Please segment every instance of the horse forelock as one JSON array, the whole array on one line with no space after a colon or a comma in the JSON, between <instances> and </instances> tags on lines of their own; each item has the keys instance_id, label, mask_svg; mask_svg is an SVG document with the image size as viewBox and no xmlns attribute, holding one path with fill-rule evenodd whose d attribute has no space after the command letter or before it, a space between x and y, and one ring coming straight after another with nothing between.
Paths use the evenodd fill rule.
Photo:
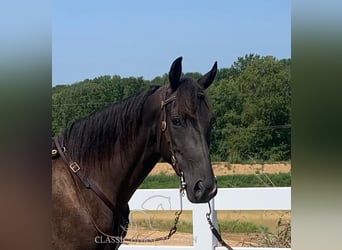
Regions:
<instances>
[{"instance_id":1,"label":"horse forelock","mask_svg":"<svg viewBox=\"0 0 342 250\"><path fill-rule=\"evenodd\" d=\"M180 98L177 98L179 113L186 116L193 117L196 115L196 112L199 106L199 102L203 99L207 104L207 99L202 89L197 83L197 82L190 78L183 78L179 87L177 95ZM200 98L198 97L202 96L205 98Z\"/></svg>"}]
</instances>

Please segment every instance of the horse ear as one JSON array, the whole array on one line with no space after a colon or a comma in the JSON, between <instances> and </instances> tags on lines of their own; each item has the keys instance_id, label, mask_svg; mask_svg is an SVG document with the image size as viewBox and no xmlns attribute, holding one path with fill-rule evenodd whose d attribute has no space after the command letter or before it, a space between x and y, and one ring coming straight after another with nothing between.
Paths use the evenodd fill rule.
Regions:
<instances>
[{"instance_id":1,"label":"horse ear","mask_svg":"<svg viewBox=\"0 0 342 250\"><path fill-rule=\"evenodd\" d=\"M182 63L182 57L178 57L172 64L169 73L169 79L172 90L175 91L178 87L180 82L180 78L182 71L182 66L181 61Z\"/></svg>"},{"instance_id":2,"label":"horse ear","mask_svg":"<svg viewBox=\"0 0 342 250\"><path fill-rule=\"evenodd\" d=\"M198 82L204 89L207 89L213 81L216 75L217 71L217 62L215 62L211 70L199 79Z\"/></svg>"}]
</instances>

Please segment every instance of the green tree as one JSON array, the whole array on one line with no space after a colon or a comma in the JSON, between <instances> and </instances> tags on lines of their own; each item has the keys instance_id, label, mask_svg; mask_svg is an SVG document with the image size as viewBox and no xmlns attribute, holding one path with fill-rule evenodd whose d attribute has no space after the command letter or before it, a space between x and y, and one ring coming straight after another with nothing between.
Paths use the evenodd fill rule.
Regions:
<instances>
[{"instance_id":1,"label":"green tree","mask_svg":"<svg viewBox=\"0 0 342 250\"><path fill-rule=\"evenodd\" d=\"M228 161L232 162L253 161L282 161L291 159L291 102L290 73L291 59L285 59L279 60L271 56L262 56L250 54L236 60L231 67L219 69L215 81L208 89L208 93L212 108L216 116L216 121L212 131L210 152L214 161ZM68 85L60 85L52 88L52 135L60 134L70 123L79 118L83 117L100 108L123 99L142 90L151 85L164 85L168 83L168 73L161 75L150 81L146 81L141 77L130 77L122 78L117 75L111 76L105 75ZM187 77L200 78L201 74L197 72L189 72L182 75Z\"/></svg>"},{"instance_id":2,"label":"green tree","mask_svg":"<svg viewBox=\"0 0 342 250\"><path fill-rule=\"evenodd\" d=\"M235 162L255 160L270 161L290 160L290 143L291 133L290 129L291 119L291 114L290 103L291 99L290 82L290 60L279 60L270 56L263 57L251 55L247 55L243 58L239 58L230 69L224 70L220 70L218 76L218 81L210 87L209 91L212 102L213 108L217 116L217 120L216 125L212 134L212 145L211 152L215 159L224 160Z\"/></svg>"}]
</instances>

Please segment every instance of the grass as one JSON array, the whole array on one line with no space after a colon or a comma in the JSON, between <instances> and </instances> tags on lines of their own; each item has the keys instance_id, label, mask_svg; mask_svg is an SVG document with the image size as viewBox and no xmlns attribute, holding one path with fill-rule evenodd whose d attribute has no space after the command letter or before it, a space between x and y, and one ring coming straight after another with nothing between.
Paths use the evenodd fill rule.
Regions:
<instances>
[{"instance_id":1,"label":"grass","mask_svg":"<svg viewBox=\"0 0 342 250\"><path fill-rule=\"evenodd\" d=\"M243 174L235 175L217 176L217 180L219 188L240 187L287 187L291 186L291 173L280 173L278 174L259 174L241 175Z\"/></svg>"},{"instance_id":2,"label":"grass","mask_svg":"<svg viewBox=\"0 0 342 250\"><path fill-rule=\"evenodd\" d=\"M238 233L257 233L259 232L268 231L268 228L264 226L255 224L256 223L248 222L241 222L237 220L233 220L235 221L223 221L219 223L219 229L221 232Z\"/></svg>"},{"instance_id":3,"label":"grass","mask_svg":"<svg viewBox=\"0 0 342 250\"><path fill-rule=\"evenodd\" d=\"M147 176L139 188L146 189L168 188L178 188L179 186L179 177L176 175L175 174L171 175L166 175L165 173L161 173L157 175L151 175Z\"/></svg>"},{"instance_id":4,"label":"grass","mask_svg":"<svg viewBox=\"0 0 342 250\"><path fill-rule=\"evenodd\" d=\"M247 246L250 242L253 246L282 247L291 247L291 219L289 216L288 212L278 211L267 212L263 211L221 211L217 214L218 224L217 230L226 238L233 234L240 234L246 241ZM154 211L149 211L145 214L138 212L132 212L129 228L130 234L142 237L149 237L157 232L160 235L167 235L174 222L174 211L164 211L156 210ZM177 232L191 234L193 233L192 224L193 215L191 211L185 210L181 216L177 228Z\"/></svg>"},{"instance_id":5,"label":"grass","mask_svg":"<svg viewBox=\"0 0 342 250\"><path fill-rule=\"evenodd\" d=\"M175 215L175 211L163 211L157 210L155 211L150 211L142 216L142 214L138 212L133 212L131 219L130 217L130 222L134 228L149 230L169 231L171 227L174 223ZM192 215L191 211L183 211L183 213L180 217L177 227L177 231L191 233L192 231Z\"/></svg>"},{"instance_id":6,"label":"grass","mask_svg":"<svg viewBox=\"0 0 342 250\"><path fill-rule=\"evenodd\" d=\"M243 174L231 175L217 176L218 188L240 187L287 187L291 186L291 173L280 173L278 174L259 174L241 175ZM162 174L148 176L140 186L139 188L144 189L170 188L179 188L179 178L175 175L168 175L161 173Z\"/></svg>"},{"instance_id":7,"label":"grass","mask_svg":"<svg viewBox=\"0 0 342 250\"><path fill-rule=\"evenodd\" d=\"M252 233L269 232L267 227L250 222L241 222L236 220L234 221L223 221L219 223L219 231L229 233ZM146 229L150 229L150 226L155 229L162 231L166 231L170 230L170 229L173 224L173 220L159 219L154 219L150 221L151 225L148 225L145 220L138 220L134 222L136 227ZM191 221L184 221L180 220L177 226L177 232L192 233L193 226Z\"/></svg>"}]
</instances>

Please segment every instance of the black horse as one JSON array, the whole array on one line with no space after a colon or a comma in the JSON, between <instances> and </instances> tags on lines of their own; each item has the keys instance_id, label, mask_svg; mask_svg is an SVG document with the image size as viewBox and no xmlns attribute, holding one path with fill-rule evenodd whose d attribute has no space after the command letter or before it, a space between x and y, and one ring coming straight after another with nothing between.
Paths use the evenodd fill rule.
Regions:
<instances>
[{"instance_id":1,"label":"black horse","mask_svg":"<svg viewBox=\"0 0 342 250\"><path fill-rule=\"evenodd\" d=\"M106 233L120 237L125 237L127 228L129 211L128 202L136 190L161 157L172 165L175 171L186 182L186 193L189 200L194 203L206 203L215 196L217 192L216 182L211 165L208 147L211 127L214 117L210 110L207 98L204 92L214 80L217 70L216 62L210 71L198 80L190 78L181 78L182 67L181 62L183 57L179 57L172 63L169 74L169 84L162 87L156 86L151 87L118 103L113 104L71 124L62 135L56 137L53 143L53 151L55 156L52 162L52 200L53 204L52 237L52 242L54 249L102 249L105 245L96 241L96 236ZM110 246L113 250L118 248L120 242L111 242Z\"/></svg>"}]
</instances>

